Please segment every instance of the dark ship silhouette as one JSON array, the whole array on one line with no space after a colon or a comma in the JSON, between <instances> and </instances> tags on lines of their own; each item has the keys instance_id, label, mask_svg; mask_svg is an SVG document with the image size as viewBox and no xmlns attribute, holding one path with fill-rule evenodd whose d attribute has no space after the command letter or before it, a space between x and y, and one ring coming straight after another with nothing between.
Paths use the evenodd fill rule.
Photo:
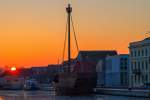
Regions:
<instances>
[{"instance_id":1,"label":"dark ship silhouette","mask_svg":"<svg viewBox=\"0 0 150 100\"><path fill-rule=\"evenodd\" d=\"M112 56L112 55L116 55L116 51L79 51L76 59L71 59L70 42L70 28L72 19L71 16L72 8L69 4L66 10L68 14L67 22L68 30L68 60L64 62L63 62L62 66L64 70L64 71L55 76L54 81L54 85L56 93L56 95L85 95L93 93L93 88L97 87L96 86L97 80L96 70L96 66L99 60L104 60L105 57L109 55ZM76 43L77 45L77 40ZM78 49L78 44L77 47ZM75 39L76 41L76 38Z\"/></svg>"}]
</instances>

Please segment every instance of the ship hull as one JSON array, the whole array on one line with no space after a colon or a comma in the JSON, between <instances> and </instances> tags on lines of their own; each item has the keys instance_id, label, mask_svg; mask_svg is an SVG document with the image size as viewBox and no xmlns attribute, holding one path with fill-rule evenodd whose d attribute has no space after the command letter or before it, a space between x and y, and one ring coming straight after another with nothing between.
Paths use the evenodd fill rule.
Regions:
<instances>
[{"instance_id":1,"label":"ship hull","mask_svg":"<svg viewBox=\"0 0 150 100\"><path fill-rule=\"evenodd\" d=\"M71 94L73 87L74 89L76 78L77 78L76 74L72 73L63 73L59 74L58 80L60 80L54 84L54 88L55 88L56 95L66 95Z\"/></svg>"},{"instance_id":2,"label":"ship hull","mask_svg":"<svg viewBox=\"0 0 150 100\"><path fill-rule=\"evenodd\" d=\"M91 73L81 73L83 74L79 73L81 74L77 73L79 74L73 73L69 73L71 74L66 75L68 74L64 75L66 74L61 74L61 76L59 78L59 82L55 84L55 89L56 95L88 95L93 93L93 88L94 88L96 83L96 79L95 74Z\"/></svg>"}]
</instances>

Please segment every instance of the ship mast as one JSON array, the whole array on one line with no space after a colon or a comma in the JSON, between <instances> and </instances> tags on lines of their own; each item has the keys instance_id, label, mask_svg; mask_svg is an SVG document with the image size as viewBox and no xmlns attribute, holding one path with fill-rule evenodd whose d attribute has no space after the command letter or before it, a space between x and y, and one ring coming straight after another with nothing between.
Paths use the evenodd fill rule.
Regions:
<instances>
[{"instance_id":1,"label":"ship mast","mask_svg":"<svg viewBox=\"0 0 150 100\"><path fill-rule=\"evenodd\" d=\"M68 6L66 9L68 16L68 20L67 18L68 24L68 71L70 72L71 58L71 49L70 36L71 38L70 33L70 26L71 16L72 8L69 3Z\"/></svg>"}]
</instances>

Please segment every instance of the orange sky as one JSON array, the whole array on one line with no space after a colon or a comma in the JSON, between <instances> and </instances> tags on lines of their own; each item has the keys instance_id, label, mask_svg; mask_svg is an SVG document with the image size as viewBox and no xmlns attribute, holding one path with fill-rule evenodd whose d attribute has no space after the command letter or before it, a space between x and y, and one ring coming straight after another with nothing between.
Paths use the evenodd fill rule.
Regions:
<instances>
[{"instance_id":1,"label":"orange sky","mask_svg":"<svg viewBox=\"0 0 150 100\"><path fill-rule=\"evenodd\" d=\"M79 45L80 50L112 50L116 50L120 53L128 53L128 46L129 42L143 39L146 36L143 33L150 30L150 15L149 11L150 7L150 0L67 0L7 0L1 0L0 3L0 47L1 45L0 54L0 66L10 66L14 65L19 66L35 66L51 64L58 62L58 57L62 58L62 52L65 30L66 17L66 13L65 8L68 2L72 3L73 9L73 13L72 13L77 34ZM73 51L76 52L73 43Z\"/></svg>"}]
</instances>

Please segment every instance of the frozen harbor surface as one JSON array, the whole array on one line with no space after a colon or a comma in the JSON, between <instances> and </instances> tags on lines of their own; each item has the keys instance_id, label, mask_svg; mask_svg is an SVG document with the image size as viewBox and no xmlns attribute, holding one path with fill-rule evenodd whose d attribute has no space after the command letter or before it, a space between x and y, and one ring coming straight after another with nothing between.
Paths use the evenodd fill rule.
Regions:
<instances>
[{"instance_id":1,"label":"frozen harbor surface","mask_svg":"<svg viewBox=\"0 0 150 100\"><path fill-rule=\"evenodd\" d=\"M54 92L46 91L0 91L0 100L150 100L150 98L133 97L119 96L103 95L99 95L83 96L55 96Z\"/></svg>"}]
</instances>

